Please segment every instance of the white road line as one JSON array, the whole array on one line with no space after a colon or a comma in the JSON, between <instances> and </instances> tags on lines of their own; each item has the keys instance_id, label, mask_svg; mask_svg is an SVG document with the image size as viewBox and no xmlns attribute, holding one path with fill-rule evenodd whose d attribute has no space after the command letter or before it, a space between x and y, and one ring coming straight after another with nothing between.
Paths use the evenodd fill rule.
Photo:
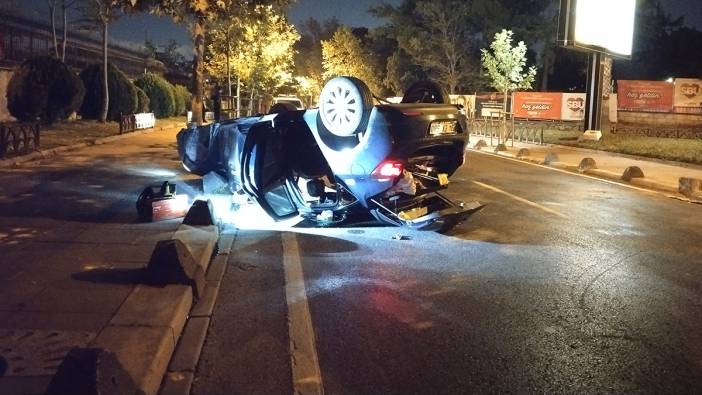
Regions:
<instances>
[{"instance_id":1,"label":"white road line","mask_svg":"<svg viewBox=\"0 0 702 395\"><path fill-rule=\"evenodd\" d=\"M290 341L290 347L294 394L299 395L320 395L324 393L321 373L317 353L314 329L312 323L305 287L298 242L295 233L286 232L282 234L283 258L286 285L285 290L288 309L288 321Z\"/></svg>"},{"instance_id":2,"label":"white road line","mask_svg":"<svg viewBox=\"0 0 702 395\"><path fill-rule=\"evenodd\" d=\"M543 211L560 217L566 219L569 217L559 212L542 205L520 197L515 195L493 186L477 181L472 182L482 187L504 195L509 197L520 202L539 209Z\"/></svg>"}]
</instances>

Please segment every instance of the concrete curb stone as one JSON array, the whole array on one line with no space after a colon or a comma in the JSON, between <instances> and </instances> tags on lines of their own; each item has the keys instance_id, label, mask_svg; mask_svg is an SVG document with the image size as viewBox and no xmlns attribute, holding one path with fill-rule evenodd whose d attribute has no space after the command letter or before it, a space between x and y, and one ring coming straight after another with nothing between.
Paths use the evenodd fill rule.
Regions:
<instances>
[{"instance_id":1,"label":"concrete curb stone","mask_svg":"<svg viewBox=\"0 0 702 395\"><path fill-rule=\"evenodd\" d=\"M633 179L638 178L645 178L645 176L642 170L637 166L628 166L624 171L621 178L626 181L629 182Z\"/></svg>"},{"instance_id":2,"label":"concrete curb stone","mask_svg":"<svg viewBox=\"0 0 702 395\"><path fill-rule=\"evenodd\" d=\"M109 350L115 354L120 362L131 377L139 392L148 395L155 395L161 387L170 361L186 327L189 314L192 310L194 293L192 287L187 285L171 284L159 287L141 284L135 287L108 324L88 346ZM176 244L182 243L202 272L206 272L219 238L219 230L217 226L194 226L181 224L171 239L177 239ZM191 378L187 387L193 382Z\"/></svg>"},{"instance_id":3,"label":"concrete curb stone","mask_svg":"<svg viewBox=\"0 0 702 395\"><path fill-rule=\"evenodd\" d=\"M598 150L579 147L574 147L566 145L562 145L547 143L542 144L534 144L544 147L548 147L569 150L590 154L604 154L619 157L636 160L646 161L651 162L699 170L702 170L702 165L668 160L628 154L610 151ZM530 143L521 142L525 144L532 144Z\"/></svg>"},{"instance_id":4,"label":"concrete curb stone","mask_svg":"<svg viewBox=\"0 0 702 395\"><path fill-rule=\"evenodd\" d=\"M220 241L221 248L207 271L207 279L208 285L205 292L205 296L194 307L191 312L191 316L186 325L185 334L178 343L177 348L169 367L169 371L163 378L160 395L189 395L194 379L194 375L206 337L214 307L234 239L235 235L223 235Z\"/></svg>"},{"instance_id":5,"label":"concrete curb stone","mask_svg":"<svg viewBox=\"0 0 702 395\"><path fill-rule=\"evenodd\" d=\"M581 171L578 166L572 165L562 162L554 162L547 165L544 161L537 158L528 156L518 157L504 153L493 153L472 149L478 151L484 154L514 158L523 161L532 163L561 169L577 173L580 173L620 183L625 182L621 174L595 168L588 169ZM634 177L626 183L631 185L666 193L678 194L681 192L678 189L665 184L641 178Z\"/></svg>"}]
</instances>

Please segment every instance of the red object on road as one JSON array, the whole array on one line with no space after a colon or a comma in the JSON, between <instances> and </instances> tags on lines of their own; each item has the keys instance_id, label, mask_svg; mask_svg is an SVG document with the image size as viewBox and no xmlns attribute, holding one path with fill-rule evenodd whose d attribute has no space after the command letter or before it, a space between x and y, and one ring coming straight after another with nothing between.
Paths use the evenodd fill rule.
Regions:
<instances>
[{"instance_id":1,"label":"red object on road","mask_svg":"<svg viewBox=\"0 0 702 395\"><path fill-rule=\"evenodd\" d=\"M185 216L188 210L188 197L185 195L176 195L172 197L160 199L155 199L151 201L151 221L158 221L183 217Z\"/></svg>"},{"instance_id":2,"label":"red object on road","mask_svg":"<svg viewBox=\"0 0 702 395\"><path fill-rule=\"evenodd\" d=\"M188 195L177 195L175 192L175 185L165 181L157 191L153 186L146 187L140 195L136 205L139 218L144 221L158 221L177 218L185 216L188 210Z\"/></svg>"}]
</instances>

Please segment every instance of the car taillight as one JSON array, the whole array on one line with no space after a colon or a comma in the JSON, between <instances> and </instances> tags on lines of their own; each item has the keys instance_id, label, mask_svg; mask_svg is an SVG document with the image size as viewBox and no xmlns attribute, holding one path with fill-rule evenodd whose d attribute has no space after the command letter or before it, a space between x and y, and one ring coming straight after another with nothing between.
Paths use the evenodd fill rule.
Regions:
<instances>
[{"instance_id":1,"label":"car taillight","mask_svg":"<svg viewBox=\"0 0 702 395\"><path fill-rule=\"evenodd\" d=\"M371 176L377 179L385 179L394 178L403 174L404 166L401 162L393 160L387 160L380 163L372 173Z\"/></svg>"}]
</instances>

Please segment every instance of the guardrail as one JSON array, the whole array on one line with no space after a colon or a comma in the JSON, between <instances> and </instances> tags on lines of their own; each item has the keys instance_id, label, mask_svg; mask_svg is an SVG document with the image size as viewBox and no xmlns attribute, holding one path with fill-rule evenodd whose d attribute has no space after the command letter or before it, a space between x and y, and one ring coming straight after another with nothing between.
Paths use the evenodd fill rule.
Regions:
<instances>
[{"instance_id":1,"label":"guardrail","mask_svg":"<svg viewBox=\"0 0 702 395\"><path fill-rule=\"evenodd\" d=\"M140 129L144 129L153 128L155 125L155 117L153 113L139 113L137 114L122 114L120 117L120 127L119 131L121 135L122 134L127 132L131 132Z\"/></svg>"},{"instance_id":2,"label":"guardrail","mask_svg":"<svg viewBox=\"0 0 702 395\"><path fill-rule=\"evenodd\" d=\"M38 121L37 122L15 123L0 123L0 158L5 158L10 152L19 155L24 154L39 148L40 144L40 125Z\"/></svg>"},{"instance_id":3,"label":"guardrail","mask_svg":"<svg viewBox=\"0 0 702 395\"><path fill-rule=\"evenodd\" d=\"M470 119L470 133L472 134L490 139L490 145L493 145L493 140L496 139L498 143L506 143L511 140L512 146L515 141L539 144L544 144L544 130L554 130L563 131L574 130L581 131L583 127L582 121L535 120L515 118L508 115L504 137L502 131L502 119L498 117L482 117Z\"/></svg>"}]
</instances>

